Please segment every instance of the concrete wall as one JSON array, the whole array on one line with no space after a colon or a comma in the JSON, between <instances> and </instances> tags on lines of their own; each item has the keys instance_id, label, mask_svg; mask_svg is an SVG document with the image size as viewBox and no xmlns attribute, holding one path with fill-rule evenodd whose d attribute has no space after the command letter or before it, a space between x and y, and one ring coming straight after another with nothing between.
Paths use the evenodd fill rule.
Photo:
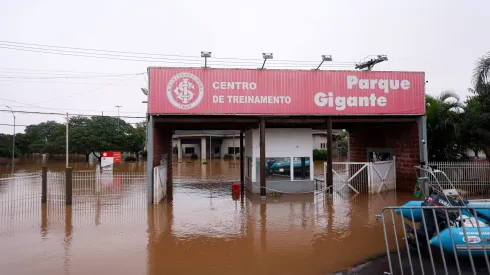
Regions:
<instances>
[{"instance_id":1,"label":"concrete wall","mask_svg":"<svg viewBox=\"0 0 490 275\"><path fill-rule=\"evenodd\" d=\"M318 134L314 134L313 136L313 140L314 144L313 145L313 149L325 150L327 149L326 144L327 146L327 135ZM321 144L324 143L325 145L326 146L322 148ZM335 148L334 146L333 148Z\"/></svg>"},{"instance_id":2,"label":"concrete wall","mask_svg":"<svg viewBox=\"0 0 490 275\"><path fill-rule=\"evenodd\" d=\"M222 159L226 153L227 155L228 153L228 148L231 147L240 147L240 135L236 136L235 135L234 144L233 146L233 137L226 137L222 139L221 151L220 154ZM244 147L246 143L244 140Z\"/></svg>"},{"instance_id":3,"label":"concrete wall","mask_svg":"<svg viewBox=\"0 0 490 275\"><path fill-rule=\"evenodd\" d=\"M267 188L269 188L284 192L308 192L306 190L313 190L313 175L314 169L312 151L312 128L282 128L278 129L272 128L266 129L265 133L266 153L266 158L297 157L308 157L310 161L310 178L306 180L295 180L291 181L285 180L267 180ZM246 165L245 169L246 183L247 188L253 192L258 191L253 185L259 186L259 181L257 161L260 157L260 142L259 129L253 129L245 132L245 161ZM248 164L248 157L252 157L251 170L251 177L247 177Z\"/></svg>"},{"instance_id":4,"label":"concrete wall","mask_svg":"<svg viewBox=\"0 0 490 275\"><path fill-rule=\"evenodd\" d=\"M366 124L353 126L349 128L350 160L354 162L364 162L368 161L367 156L367 150L370 148L384 148L391 149L396 158L397 188L408 190L413 190L416 178L414 170L414 166L418 165L420 161L418 123L414 122L408 122L406 123L392 123Z\"/></svg>"}]
</instances>

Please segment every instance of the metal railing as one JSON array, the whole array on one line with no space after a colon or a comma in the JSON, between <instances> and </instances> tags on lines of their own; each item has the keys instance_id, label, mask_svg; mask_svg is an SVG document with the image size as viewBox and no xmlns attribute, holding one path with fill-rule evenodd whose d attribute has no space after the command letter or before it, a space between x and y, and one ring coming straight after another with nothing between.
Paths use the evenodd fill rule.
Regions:
<instances>
[{"instance_id":1,"label":"metal railing","mask_svg":"<svg viewBox=\"0 0 490 275\"><path fill-rule=\"evenodd\" d=\"M41 173L18 173L14 174L6 174L0 175L0 232L4 232L10 229L13 230L21 224L29 227L38 225L40 221L39 218L41 202Z\"/></svg>"},{"instance_id":2,"label":"metal railing","mask_svg":"<svg viewBox=\"0 0 490 275\"><path fill-rule=\"evenodd\" d=\"M377 215L377 220L381 219L384 234L389 272L384 274L490 274L490 201L481 203L474 202L474 206L417 206L385 207L382 211L381 215Z\"/></svg>"},{"instance_id":3,"label":"metal railing","mask_svg":"<svg viewBox=\"0 0 490 275\"><path fill-rule=\"evenodd\" d=\"M436 166L438 170L443 171L451 180L455 188L459 189L459 193L467 195L483 195L490 194L490 162L483 162L469 161L467 162L430 162L429 165ZM442 186L449 185L447 180L443 178L437 178Z\"/></svg>"}]
</instances>

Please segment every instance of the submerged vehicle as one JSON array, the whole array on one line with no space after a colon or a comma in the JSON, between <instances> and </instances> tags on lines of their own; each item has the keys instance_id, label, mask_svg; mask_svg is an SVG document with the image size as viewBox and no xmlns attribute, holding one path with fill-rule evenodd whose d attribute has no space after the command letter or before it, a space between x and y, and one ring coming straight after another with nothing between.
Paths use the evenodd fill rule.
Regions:
<instances>
[{"instance_id":1,"label":"submerged vehicle","mask_svg":"<svg viewBox=\"0 0 490 275\"><path fill-rule=\"evenodd\" d=\"M271 171L268 173L283 174L290 175L290 170L291 164L289 158L285 158L284 160L280 161L273 159L266 162L266 171ZM295 174L300 173L301 173L302 169L302 165L301 158L294 158L293 165ZM309 159L305 159L304 162L303 166L305 170L309 171L310 167L310 163Z\"/></svg>"},{"instance_id":2,"label":"submerged vehicle","mask_svg":"<svg viewBox=\"0 0 490 275\"><path fill-rule=\"evenodd\" d=\"M455 254L459 256L478 256L490 255L490 200L463 200L446 174L433 165L429 167L421 165L414 168L426 176L419 176L416 190L422 193L426 199L409 201L396 210L397 214L408 220L410 224L419 223L419 228L413 228L405 222L405 228L408 234L407 238L408 244L426 248L428 243L433 246L442 248L445 252ZM443 176L443 184L439 182L438 176ZM445 189L443 185L449 188Z\"/></svg>"}]
</instances>

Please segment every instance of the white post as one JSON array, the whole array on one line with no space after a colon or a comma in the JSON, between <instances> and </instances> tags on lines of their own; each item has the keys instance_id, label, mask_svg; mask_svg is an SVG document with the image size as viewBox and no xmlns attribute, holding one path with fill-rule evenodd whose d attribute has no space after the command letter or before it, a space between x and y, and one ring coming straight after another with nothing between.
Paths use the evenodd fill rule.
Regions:
<instances>
[{"instance_id":1,"label":"white post","mask_svg":"<svg viewBox=\"0 0 490 275\"><path fill-rule=\"evenodd\" d=\"M206 159L206 137L201 137L201 162L204 162Z\"/></svg>"},{"instance_id":2,"label":"white post","mask_svg":"<svg viewBox=\"0 0 490 275\"><path fill-rule=\"evenodd\" d=\"M69 166L69 116L67 112L66 117L66 168L70 167Z\"/></svg>"},{"instance_id":3,"label":"white post","mask_svg":"<svg viewBox=\"0 0 490 275\"><path fill-rule=\"evenodd\" d=\"M179 138L181 137L177 138L178 154L178 162L181 162L182 160L182 147L181 138Z\"/></svg>"},{"instance_id":4,"label":"white post","mask_svg":"<svg viewBox=\"0 0 490 275\"><path fill-rule=\"evenodd\" d=\"M234 166L236 170L236 154L235 139L235 132L233 132L233 149L234 163L235 165Z\"/></svg>"}]
</instances>

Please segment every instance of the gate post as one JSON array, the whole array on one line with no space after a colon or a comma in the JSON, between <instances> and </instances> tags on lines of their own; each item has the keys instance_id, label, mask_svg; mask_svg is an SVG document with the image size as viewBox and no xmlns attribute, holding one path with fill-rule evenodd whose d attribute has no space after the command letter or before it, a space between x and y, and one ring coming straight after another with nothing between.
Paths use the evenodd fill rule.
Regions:
<instances>
[{"instance_id":1,"label":"gate post","mask_svg":"<svg viewBox=\"0 0 490 275\"><path fill-rule=\"evenodd\" d=\"M67 205L71 205L72 203L72 167L67 167L66 170L66 175L65 194L65 201Z\"/></svg>"},{"instance_id":2,"label":"gate post","mask_svg":"<svg viewBox=\"0 0 490 275\"><path fill-rule=\"evenodd\" d=\"M333 188L333 177L332 156L332 117L328 117L326 121L327 127L327 172L326 174L327 178L325 179L326 183L327 190L329 190L329 188Z\"/></svg>"},{"instance_id":3,"label":"gate post","mask_svg":"<svg viewBox=\"0 0 490 275\"><path fill-rule=\"evenodd\" d=\"M42 188L41 203L46 203L47 201L47 168L48 167L44 166L42 168Z\"/></svg>"},{"instance_id":4,"label":"gate post","mask_svg":"<svg viewBox=\"0 0 490 275\"><path fill-rule=\"evenodd\" d=\"M260 163L259 161L260 167L260 193L261 199L265 199L266 197L266 174L265 167L266 161L265 157L266 153L265 148L265 120L262 116L260 119Z\"/></svg>"}]
</instances>

